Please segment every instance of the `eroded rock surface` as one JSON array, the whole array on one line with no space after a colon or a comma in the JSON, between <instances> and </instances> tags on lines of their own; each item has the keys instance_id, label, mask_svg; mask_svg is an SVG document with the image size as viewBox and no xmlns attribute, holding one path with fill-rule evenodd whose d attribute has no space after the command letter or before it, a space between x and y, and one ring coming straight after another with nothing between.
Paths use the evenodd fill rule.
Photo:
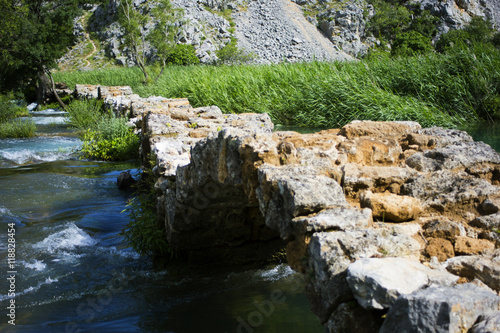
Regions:
<instances>
[{"instance_id":1,"label":"eroded rock surface","mask_svg":"<svg viewBox=\"0 0 500 333\"><path fill-rule=\"evenodd\" d=\"M145 166L150 164L157 181L155 187L158 200L158 217L164 224L168 241L175 249L188 253L192 262L196 264L259 261L286 245L288 264L304 275L307 294L313 311L329 332L376 332L382 325L383 331L401 331L403 326L410 331L423 320L429 325L449 325L449 332L460 332L480 323L480 316L487 316L498 303L498 250L500 246L498 230L500 155L485 144L475 142L464 132L439 128L423 129L414 122L354 122L340 129L308 134L289 132L272 132L273 125L266 114L223 115L217 107L193 109L186 100L152 99L126 99L131 94L108 103L114 110L127 110L141 126L142 147L141 154ZM389 263L394 275L373 284L372 290L384 285L385 294L366 292L360 281L377 281L381 267L365 264L380 260ZM397 282L405 276L423 277L410 287L399 288ZM349 267L363 266L362 273L348 275ZM390 310L384 322L378 312L380 308ZM446 306L446 312L430 313L437 306ZM440 287L431 286L438 275L443 279ZM456 282L476 281L474 285L455 285ZM91 87L84 87L81 95L92 93ZM486 318L485 325L496 322ZM463 306L473 310L462 312Z\"/></svg>"}]
</instances>

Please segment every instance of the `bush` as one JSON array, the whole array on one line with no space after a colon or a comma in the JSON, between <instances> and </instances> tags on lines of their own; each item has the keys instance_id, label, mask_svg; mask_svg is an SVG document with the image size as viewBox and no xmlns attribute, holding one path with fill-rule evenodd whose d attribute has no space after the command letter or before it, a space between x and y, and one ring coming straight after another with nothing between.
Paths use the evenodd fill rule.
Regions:
<instances>
[{"instance_id":1,"label":"bush","mask_svg":"<svg viewBox=\"0 0 500 333\"><path fill-rule=\"evenodd\" d=\"M12 94L8 94L10 95L0 96L0 123L12 119L23 116L29 116L29 113L25 106L17 105L13 98Z\"/></svg>"},{"instance_id":2,"label":"bush","mask_svg":"<svg viewBox=\"0 0 500 333\"><path fill-rule=\"evenodd\" d=\"M71 103L67 105L66 110L69 114L69 118L70 124L80 130L85 131L88 129L96 129L98 125L102 120L104 118L110 116L104 110L103 105L103 101L92 99L88 100L76 100Z\"/></svg>"},{"instance_id":3,"label":"bush","mask_svg":"<svg viewBox=\"0 0 500 333\"><path fill-rule=\"evenodd\" d=\"M491 26L490 22L486 21L479 17L474 17L471 21L464 29L452 30L441 35L435 46L436 50L441 53L445 53L454 49L457 50L465 50L471 48L474 44L489 43L495 44L495 37L494 33L495 31Z\"/></svg>"},{"instance_id":4,"label":"bush","mask_svg":"<svg viewBox=\"0 0 500 333\"><path fill-rule=\"evenodd\" d=\"M192 65L199 64L200 61L196 55L195 49L193 45L183 44L177 44L173 50L167 58L167 64L178 65Z\"/></svg>"},{"instance_id":5,"label":"bush","mask_svg":"<svg viewBox=\"0 0 500 333\"><path fill-rule=\"evenodd\" d=\"M248 63L254 60L255 56L252 54L238 48L237 45L236 40L232 40L231 42L227 44L216 52L216 54L219 60L218 61L219 64L226 64L230 65L237 64L243 64Z\"/></svg>"},{"instance_id":6,"label":"bush","mask_svg":"<svg viewBox=\"0 0 500 333\"><path fill-rule=\"evenodd\" d=\"M397 35L392 46L391 53L392 56L397 56L404 57L413 56L419 54L424 54L432 51L431 40L429 37L424 37L421 33L412 30L408 32L404 32Z\"/></svg>"},{"instance_id":7,"label":"bush","mask_svg":"<svg viewBox=\"0 0 500 333\"><path fill-rule=\"evenodd\" d=\"M84 158L114 161L118 161L132 159L138 157L139 149L139 139L128 125L128 119L124 117L116 118L110 113L103 110L103 101L92 100L77 100L66 107L69 113L70 123L83 132L82 136L83 142L81 152Z\"/></svg>"},{"instance_id":8,"label":"bush","mask_svg":"<svg viewBox=\"0 0 500 333\"><path fill-rule=\"evenodd\" d=\"M105 118L98 124L96 129L88 129L83 136L83 143L81 151L86 158L113 161L119 161L138 158L139 150L139 138L135 135L130 127L128 127L126 118Z\"/></svg>"}]
</instances>

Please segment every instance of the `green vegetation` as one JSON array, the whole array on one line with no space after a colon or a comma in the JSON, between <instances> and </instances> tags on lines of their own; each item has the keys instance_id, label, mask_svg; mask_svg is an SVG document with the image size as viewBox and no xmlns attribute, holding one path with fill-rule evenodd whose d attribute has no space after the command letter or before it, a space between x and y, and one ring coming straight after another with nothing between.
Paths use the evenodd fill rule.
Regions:
<instances>
[{"instance_id":1,"label":"green vegetation","mask_svg":"<svg viewBox=\"0 0 500 333\"><path fill-rule=\"evenodd\" d=\"M135 197L130 200L125 210L129 212L129 222L122 232L129 245L139 254L151 257L172 257L173 254L166 240L165 232L163 224L158 221L156 214L156 196L155 196L152 183L143 180L142 185L136 190Z\"/></svg>"},{"instance_id":2,"label":"green vegetation","mask_svg":"<svg viewBox=\"0 0 500 333\"><path fill-rule=\"evenodd\" d=\"M0 96L0 139L9 138L14 138L33 137L36 131L36 127L34 123L31 119L15 119L22 116L30 116L25 106L19 106L12 101L13 95L8 95L6 96Z\"/></svg>"},{"instance_id":3,"label":"green vegetation","mask_svg":"<svg viewBox=\"0 0 500 333\"><path fill-rule=\"evenodd\" d=\"M194 46L186 44L179 44L174 47L172 51L168 56L166 60L167 64L178 65L185 65L183 66L199 64L200 60L196 55L196 51Z\"/></svg>"},{"instance_id":4,"label":"green vegetation","mask_svg":"<svg viewBox=\"0 0 500 333\"><path fill-rule=\"evenodd\" d=\"M126 68L88 72L57 73L57 80L73 86L77 83L112 85L130 85L134 91L142 96L159 95L171 98L188 97L192 106L218 105L225 113L268 112L276 124L288 125L337 127L355 119L386 120L412 120L420 122L424 126L440 125L450 127L500 116L498 112L498 97L500 93L500 52L493 47L480 47L443 54L430 53L413 57L390 58L386 53L373 54L362 61L333 63L319 62L290 64L284 63L273 65L205 66L169 67L157 84L145 86L140 83L140 71Z\"/></svg>"},{"instance_id":5,"label":"green vegetation","mask_svg":"<svg viewBox=\"0 0 500 333\"><path fill-rule=\"evenodd\" d=\"M0 93L23 87L33 86L38 77L38 86L43 82L46 86L45 75L50 75L50 70L56 67L56 60L66 53L67 49L74 41L73 28L73 20L79 13L78 0L22 0L18 1L0 0L0 11L2 18L0 22Z\"/></svg>"},{"instance_id":6,"label":"green vegetation","mask_svg":"<svg viewBox=\"0 0 500 333\"><path fill-rule=\"evenodd\" d=\"M71 124L82 131L82 135L83 143L81 151L83 157L93 159L118 161L132 159L138 157L139 145L139 140L127 123L128 119L124 117L116 117L112 114L104 111L102 101L91 100L75 101L67 106L67 110L69 114Z\"/></svg>"},{"instance_id":7,"label":"green vegetation","mask_svg":"<svg viewBox=\"0 0 500 333\"><path fill-rule=\"evenodd\" d=\"M120 9L118 17L118 21L124 30L124 43L120 46L124 49L128 49L136 66L138 66L144 76L144 83L149 84L150 82L147 65L151 61L146 53L146 43L149 42L155 50L155 57L161 64L161 69L154 82L161 76L171 54L175 49L176 39L179 29L179 22L182 12L180 9L174 9L169 0L159 0L156 6L150 10L148 1L137 8L133 0L122 0L120 3ZM154 27L151 33L147 34L146 26L154 21ZM151 16L148 14L151 10Z\"/></svg>"}]
</instances>

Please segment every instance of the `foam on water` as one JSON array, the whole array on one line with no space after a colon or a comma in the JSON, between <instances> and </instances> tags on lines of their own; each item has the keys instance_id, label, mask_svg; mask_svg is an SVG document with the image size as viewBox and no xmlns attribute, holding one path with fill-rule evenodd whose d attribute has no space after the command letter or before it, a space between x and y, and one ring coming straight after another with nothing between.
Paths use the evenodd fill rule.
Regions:
<instances>
[{"instance_id":1,"label":"foam on water","mask_svg":"<svg viewBox=\"0 0 500 333\"><path fill-rule=\"evenodd\" d=\"M57 109L45 109L47 110L37 111L32 111L29 113L35 116L44 115L65 115L69 113L65 111L61 111Z\"/></svg>"},{"instance_id":2,"label":"foam on water","mask_svg":"<svg viewBox=\"0 0 500 333\"><path fill-rule=\"evenodd\" d=\"M48 285L60 281L56 278L52 279L51 277L47 277L44 281L39 282L36 286L31 286L27 288L20 292L16 292L16 296L24 295L38 291L43 285ZM0 295L0 301L1 301L12 298L7 295Z\"/></svg>"},{"instance_id":3,"label":"foam on water","mask_svg":"<svg viewBox=\"0 0 500 333\"><path fill-rule=\"evenodd\" d=\"M8 216L12 216L13 215L11 211L8 209L2 206L0 206L0 215Z\"/></svg>"},{"instance_id":4,"label":"foam on water","mask_svg":"<svg viewBox=\"0 0 500 333\"><path fill-rule=\"evenodd\" d=\"M30 162L49 162L68 159L72 155L74 150L80 146L81 142L78 138L52 137L36 137L38 138L24 139L18 139L0 140L0 160L6 160L18 164L24 164Z\"/></svg>"},{"instance_id":5,"label":"foam on water","mask_svg":"<svg viewBox=\"0 0 500 333\"><path fill-rule=\"evenodd\" d=\"M258 276L262 278L266 281L276 281L291 275L295 273L294 272L289 266L284 264L281 264L269 270L260 270L256 273L257 275Z\"/></svg>"},{"instance_id":6,"label":"foam on water","mask_svg":"<svg viewBox=\"0 0 500 333\"><path fill-rule=\"evenodd\" d=\"M79 228L73 223L69 223L66 228L62 230L52 234L47 237L42 241L35 244L34 247L51 253L55 253L61 250L72 250L78 247L90 246L94 245L98 242L95 240L83 230Z\"/></svg>"},{"instance_id":7,"label":"foam on water","mask_svg":"<svg viewBox=\"0 0 500 333\"><path fill-rule=\"evenodd\" d=\"M39 125L63 124L65 124L68 122L68 118L63 116L59 116L49 117L44 116L42 117L23 117L17 118L24 121L32 120L34 124Z\"/></svg>"},{"instance_id":8,"label":"foam on water","mask_svg":"<svg viewBox=\"0 0 500 333\"><path fill-rule=\"evenodd\" d=\"M44 260L37 260L35 259L29 262L24 261L20 261L21 264L25 266L24 267L35 270L36 271L43 271L48 266L42 261Z\"/></svg>"}]
</instances>

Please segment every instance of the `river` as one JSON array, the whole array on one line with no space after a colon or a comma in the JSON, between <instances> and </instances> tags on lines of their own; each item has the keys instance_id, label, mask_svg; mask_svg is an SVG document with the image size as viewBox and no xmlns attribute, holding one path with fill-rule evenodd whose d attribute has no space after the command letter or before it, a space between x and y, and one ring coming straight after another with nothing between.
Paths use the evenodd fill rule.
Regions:
<instances>
[{"instance_id":1,"label":"river","mask_svg":"<svg viewBox=\"0 0 500 333\"><path fill-rule=\"evenodd\" d=\"M155 272L148 259L140 256L128 247L120 233L128 221L127 213L122 213L130 194L118 191L115 178L124 170L138 172L139 162L112 163L79 160L74 153L82 143L66 124L65 114L55 110L32 113L38 128L38 136L30 139L0 139L0 279L0 332L179 332L269 332L323 332L322 326L311 312L305 295L301 277L284 264L255 269L223 270L169 269Z\"/></svg>"}]
</instances>

